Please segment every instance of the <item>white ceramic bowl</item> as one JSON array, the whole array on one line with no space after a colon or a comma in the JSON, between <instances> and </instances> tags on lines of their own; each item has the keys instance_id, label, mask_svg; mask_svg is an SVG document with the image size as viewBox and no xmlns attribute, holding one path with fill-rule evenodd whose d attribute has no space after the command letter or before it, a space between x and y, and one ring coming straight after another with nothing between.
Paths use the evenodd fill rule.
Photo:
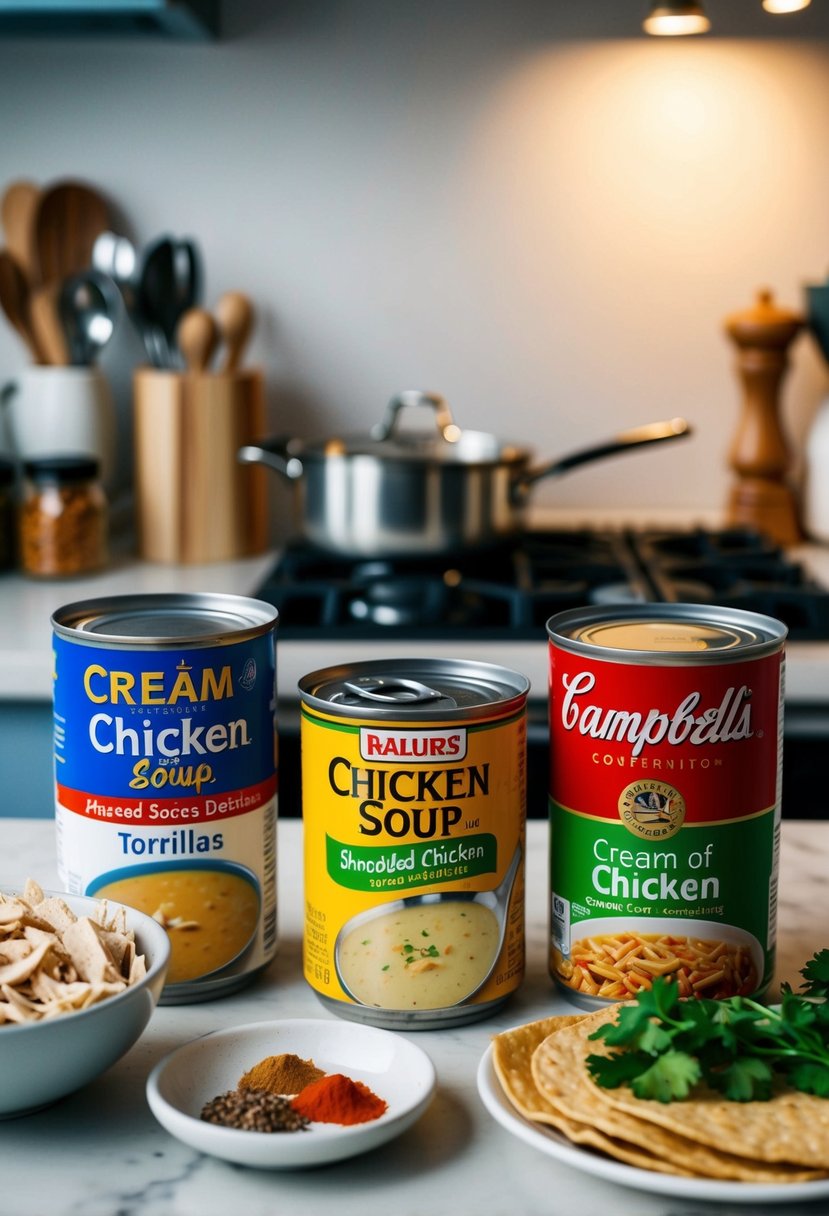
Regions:
<instances>
[{"instance_id":1,"label":"white ceramic bowl","mask_svg":"<svg viewBox=\"0 0 829 1216\"><path fill-rule=\"evenodd\" d=\"M208 1034L173 1051L156 1066L147 1081L147 1098L154 1115L171 1134L196 1150L236 1163L268 1169L287 1169L320 1165L366 1152L394 1138L413 1124L430 1102L435 1086L435 1068L426 1053L401 1035L361 1024L341 1020L285 1019L240 1026ZM236 1088L240 1077L263 1058L288 1052L312 1061L327 1073L342 1073L365 1084L388 1103L385 1113L373 1121L349 1126L313 1122L306 1131L262 1133L218 1126L199 1119L203 1106L214 1097Z\"/></svg>"},{"instance_id":2,"label":"white ceramic bowl","mask_svg":"<svg viewBox=\"0 0 829 1216\"><path fill-rule=\"evenodd\" d=\"M125 990L84 1010L62 1014L50 1019L29 1024L0 1026L0 1119L30 1113L63 1097L90 1082L123 1056L142 1034L158 1001L166 973L170 950L169 939L165 930L151 918L130 908L125 908L127 926L135 933L138 953L146 957L148 974ZM100 904L98 900L55 892L45 892L61 897L78 916L88 915ZM120 906L107 901L112 912Z\"/></svg>"}]
</instances>

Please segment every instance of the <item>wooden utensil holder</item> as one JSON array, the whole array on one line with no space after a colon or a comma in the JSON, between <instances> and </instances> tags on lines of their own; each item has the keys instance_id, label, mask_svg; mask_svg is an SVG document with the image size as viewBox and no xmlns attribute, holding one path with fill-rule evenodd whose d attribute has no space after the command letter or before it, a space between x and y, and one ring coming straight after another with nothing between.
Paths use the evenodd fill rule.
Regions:
<instances>
[{"instance_id":1,"label":"wooden utensil holder","mask_svg":"<svg viewBox=\"0 0 829 1216\"><path fill-rule=\"evenodd\" d=\"M265 434L265 393L262 373L254 369L225 374L197 373L138 368L133 376L135 487L139 556L160 563L195 564L234 559L263 551L267 543L267 491L266 470L237 461L238 448Z\"/></svg>"}]
</instances>

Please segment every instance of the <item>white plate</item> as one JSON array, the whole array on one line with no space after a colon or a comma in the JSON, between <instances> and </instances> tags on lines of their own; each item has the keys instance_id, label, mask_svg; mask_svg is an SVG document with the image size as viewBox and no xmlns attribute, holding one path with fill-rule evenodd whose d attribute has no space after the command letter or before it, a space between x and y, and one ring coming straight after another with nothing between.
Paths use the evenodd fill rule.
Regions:
<instances>
[{"instance_id":1,"label":"white plate","mask_svg":"<svg viewBox=\"0 0 829 1216\"><path fill-rule=\"evenodd\" d=\"M573 1144L557 1131L523 1118L512 1106L503 1091L495 1072L491 1044L480 1061L477 1078L479 1094L488 1111L506 1130L543 1153L571 1167L624 1186L671 1196L744 1204L765 1204L816 1199L829 1196L829 1178L808 1182L766 1184L681 1177L644 1170L611 1159L596 1151Z\"/></svg>"},{"instance_id":2,"label":"white plate","mask_svg":"<svg viewBox=\"0 0 829 1216\"><path fill-rule=\"evenodd\" d=\"M381 1145L410 1127L427 1106L435 1089L435 1067L424 1051L396 1033L340 1020L286 1019L249 1024L213 1033L187 1043L161 1060L147 1080L147 1100L157 1120L173 1135L198 1151L241 1164L272 1169L314 1166L360 1154ZM259 1133L221 1127L202 1121L199 1116L204 1104L219 1094L235 1089L240 1077L263 1058L290 1052L331 1073L342 1073L369 1086L389 1106L384 1114L371 1122L348 1126L314 1123L306 1130L290 1133Z\"/></svg>"}]
</instances>

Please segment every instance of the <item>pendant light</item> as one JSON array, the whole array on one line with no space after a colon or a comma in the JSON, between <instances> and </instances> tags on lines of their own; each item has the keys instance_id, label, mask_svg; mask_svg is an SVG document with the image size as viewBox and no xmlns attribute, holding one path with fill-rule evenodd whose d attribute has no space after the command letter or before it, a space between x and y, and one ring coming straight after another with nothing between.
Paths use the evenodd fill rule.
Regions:
<instances>
[{"instance_id":1,"label":"pendant light","mask_svg":"<svg viewBox=\"0 0 829 1216\"><path fill-rule=\"evenodd\" d=\"M763 0L763 8L768 12L774 14L790 13L799 11L809 6L811 0Z\"/></svg>"},{"instance_id":2,"label":"pendant light","mask_svg":"<svg viewBox=\"0 0 829 1216\"><path fill-rule=\"evenodd\" d=\"M686 3L657 3L653 5L650 13L643 23L643 29L649 34L657 36L680 36L704 33L710 29L710 23L700 2L688 2ZM783 4L787 0L778 0Z\"/></svg>"}]
</instances>

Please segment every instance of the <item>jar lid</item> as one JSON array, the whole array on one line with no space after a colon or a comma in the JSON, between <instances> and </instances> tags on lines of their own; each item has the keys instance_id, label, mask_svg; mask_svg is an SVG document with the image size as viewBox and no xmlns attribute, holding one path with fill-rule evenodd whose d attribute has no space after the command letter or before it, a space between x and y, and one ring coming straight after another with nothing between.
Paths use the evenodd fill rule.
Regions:
<instances>
[{"instance_id":1,"label":"jar lid","mask_svg":"<svg viewBox=\"0 0 829 1216\"><path fill-rule=\"evenodd\" d=\"M25 461L23 466L25 477L37 483L55 483L60 484L84 482L98 478L99 462L95 457L83 454L73 455L62 454L42 457Z\"/></svg>"}]
</instances>

